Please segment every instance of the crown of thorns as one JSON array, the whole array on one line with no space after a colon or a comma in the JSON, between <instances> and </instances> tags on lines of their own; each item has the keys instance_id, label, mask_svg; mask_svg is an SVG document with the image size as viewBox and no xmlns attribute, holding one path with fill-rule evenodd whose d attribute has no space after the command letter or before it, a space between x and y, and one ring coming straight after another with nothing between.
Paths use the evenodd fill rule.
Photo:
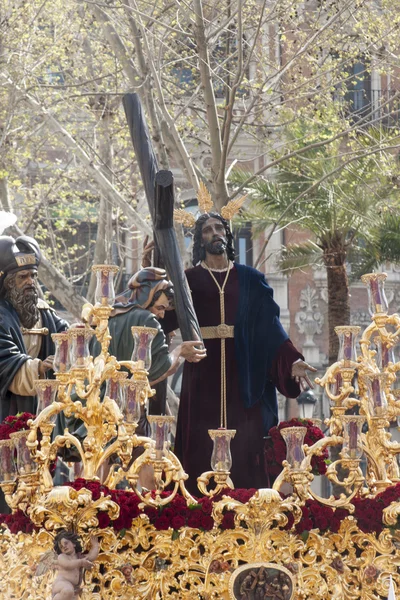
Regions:
<instances>
[{"instance_id":1,"label":"crown of thorns","mask_svg":"<svg viewBox=\"0 0 400 600\"><path fill-rule=\"evenodd\" d=\"M200 210L203 214L211 212L216 212L213 203L211 196L207 188L203 182L200 182L197 197ZM234 215L238 213L247 196L246 195L236 199L231 200L227 205L222 208L220 213L222 217L228 221L232 219ZM184 209L174 209L174 217L175 221L182 224L187 227L192 228L196 222L196 217L190 212Z\"/></svg>"}]
</instances>

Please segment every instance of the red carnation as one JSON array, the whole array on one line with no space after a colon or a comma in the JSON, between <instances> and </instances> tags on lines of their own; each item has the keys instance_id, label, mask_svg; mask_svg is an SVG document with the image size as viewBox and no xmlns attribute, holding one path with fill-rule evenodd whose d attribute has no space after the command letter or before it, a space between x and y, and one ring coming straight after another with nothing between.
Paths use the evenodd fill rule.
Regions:
<instances>
[{"instance_id":1,"label":"red carnation","mask_svg":"<svg viewBox=\"0 0 400 600\"><path fill-rule=\"evenodd\" d=\"M227 511L224 515L220 525L221 529L225 530L228 529L234 529L235 527L234 519L235 513L232 511Z\"/></svg>"},{"instance_id":2,"label":"red carnation","mask_svg":"<svg viewBox=\"0 0 400 600\"><path fill-rule=\"evenodd\" d=\"M170 519L164 516L159 516L154 522L154 527L158 530L168 530L171 525Z\"/></svg>"},{"instance_id":3,"label":"red carnation","mask_svg":"<svg viewBox=\"0 0 400 600\"><path fill-rule=\"evenodd\" d=\"M100 529L104 529L110 526L110 519L107 513L105 512L99 512L97 516L99 524L99 527Z\"/></svg>"},{"instance_id":4,"label":"red carnation","mask_svg":"<svg viewBox=\"0 0 400 600\"><path fill-rule=\"evenodd\" d=\"M187 525L192 528L199 528L203 525L201 525L204 514L201 510L196 509L191 511L190 512L187 521Z\"/></svg>"},{"instance_id":5,"label":"red carnation","mask_svg":"<svg viewBox=\"0 0 400 600\"><path fill-rule=\"evenodd\" d=\"M201 523L200 527L205 530L211 530L214 526L214 521L211 516L204 514L203 514L201 518Z\"/></svg>"},{"instance_id":6,"label":"red carnation","mask_svg":"<svg viewBox=\"0 0 400 600\"><path fill-rule=\"evenodd\" d=\"M185 518L181 515L175 515L171 520L171 525L173 529L177 530L181 529L180 528L185 526L186 522Z\"/></svg>"}]
</instances>

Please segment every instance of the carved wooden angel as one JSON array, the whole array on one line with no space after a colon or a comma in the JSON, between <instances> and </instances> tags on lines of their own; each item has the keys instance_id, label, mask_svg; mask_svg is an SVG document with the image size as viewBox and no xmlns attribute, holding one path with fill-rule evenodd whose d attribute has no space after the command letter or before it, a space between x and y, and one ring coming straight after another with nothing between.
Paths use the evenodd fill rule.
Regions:
<instances>
[{"instance_id":1,"label":"carved wooden angel","mask_svg":"<svg viewBox=\"0 0 400 600\"><path fill-rule=\"evenodd\" d=\"M43 575L51 569L57 569L58 573L52 585L52 600L78 600L80 593L84 569L93 569L93 561L97 558L99 551L99 546L98 539L94 537L91 538L91 550L86 554L82 554L82 546L79 537L71 531L63 530L56 535L54 542L54 550L48 551L42 556L36 569L35 576L39 576Z\"/></svg>"}]
</instances>

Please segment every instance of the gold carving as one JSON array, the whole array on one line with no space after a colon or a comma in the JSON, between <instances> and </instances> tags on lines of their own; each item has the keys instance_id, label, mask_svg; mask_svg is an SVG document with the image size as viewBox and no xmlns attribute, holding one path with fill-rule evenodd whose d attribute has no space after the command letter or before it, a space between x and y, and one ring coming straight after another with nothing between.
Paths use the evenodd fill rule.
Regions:
<instances>
[{"instance_id":1,"label":"gold carving","mask_svg":"<svg viewBox=\"0 0 400 600\"><path fill-rule=\"evenodd\" d=\"M230 200L226 206L222 207L221 212L222 217L229 221L233 218L234 215L238 213L244 202L247 197L247 193L246 195L236 199Z\"/></svg>"},{"instance_id":2,"label":"gold carving","mask_svg":"<svg viewBox=\"0 0 400 600\"><path fill-rule=\"evenodd\" d=\"M175 222L180 223L187 227L191 228L195 225L196 219L194 215L190 212L183 209L174 209L174 218Z\"/></svg>"},{"instance_id":3,"label":"gold carving","mask_svg":"<svg viewBox=\"0 0 400 600\"><path fill-rule=\"evenodd\" d=\"M15 443L20 449L24 436L33 461L22 455L18 474L3 460L0 485L12 511L22 510L39 530L12 534L4 523L0 537L0 599L44 600L50 597L53 572L34 577L40 557L52 548L55 533L62 527L78 531L86 548L91 535L99 535L101 551L92 571L85 572L81 600L189 600L244 599L248 590L285 600L318 600L325 597L340 600L377 600L387 597L390 575L398 591L400 584L400 531L399 527L400 503L393 487L394 501L383 509L383 529L379 534L362 532L354 518L355 496L368 500L400 481L397 459L400 444L392 440L387 425L400 414L400 394L393 389L400 363L378 356L374 340L378 337L388 351L400 340L400 316L377 312L361 337L361 356L336 361L319 381L332 405L328 436L309 447L301 442L303 428L287 428L288 458L272 489L258 489L246 504L226 494L226 487L233 487L228 471L209 471L199 476L199 490L213 499L211 530L193 529L176 520L177 529L157 530L143 511L133 522L129 530L116 531L111 527L100 529L102 512L113 521L119 516L119 506L102 492L95 500L88 488L77 490L67 486L54 487L49 468L62 446L74 446L81 459L83 478L98 482L102 468L115 453L121 462L112 465L104 483L113 489L122 480L129 483L156 525L179 491L190 510L201 510L184 486L187 476L164 434L172 418L164 415L150 418L159 435L152 439L136 435L137 422L127 418L122 404L107 395L101 401L100 388L108 380L131 387L138 402L143 403L152 395L145 368L131 361L119 362L107 352L110 339L108 323L111 307L85 305L85 318L96 325L95 334L101 346L101 355L78 368L56 375L57 398L30 423L30 431L13 433L10 440L0 442L2 456L10 458ZM311 461L328 447L341 445L340 458L328 466L326 477L344 490L338 496L322 497L310 486L314 478ZM315 529L304 531L303 512L313 505L348 509L337 533ZM53 439L53 417L60 413L82 419L87 429L83 442L67 429ZM139 488L139 471L148 464L153 468L156 487L152 493ZM357 327L338 328L338 333L348 340L358 333ZM235 430L211 430L211 437L233 435ZM360 449L367 458L367 475L360 470ZM284 480L291 485L289 497L278 493ZM140 446L144 451L133 463L132 450ZM368 422L368 431L358 435L363 417ZM93 336L90 327L83 330L86 337ZM212 491L207 488L211 478L216 485ZM129 370L130 378L120 370L122 366ZM226 334L225 325L220 325L220 335ZM356 407L358 415L345 413ZM73 339L77 331L65 334Z\"/></svg>"},{"instance_id":4,"label":"gold carving","mask_svg":"<svg viewBox=\"0 0 400 600\"><path fill-rule=\"evenodd\" d=\"M36 263L36 256L33 254L27 254L23 255L15 255L15 260L18 266L19 267L31 265L35 265Z\"/></svg>"},{"instance_id":5,"label":"gold carving","mask_svg":"<svg viewBox=\"0 0 400 600\"><path fill-rule=\"evenodd\" d=\"M213 202L211 198L211 195L203 181L200 181L197 195L198 203L200 210L204 213L209 213L213 208Z\"/></svg>"}]
</instances>

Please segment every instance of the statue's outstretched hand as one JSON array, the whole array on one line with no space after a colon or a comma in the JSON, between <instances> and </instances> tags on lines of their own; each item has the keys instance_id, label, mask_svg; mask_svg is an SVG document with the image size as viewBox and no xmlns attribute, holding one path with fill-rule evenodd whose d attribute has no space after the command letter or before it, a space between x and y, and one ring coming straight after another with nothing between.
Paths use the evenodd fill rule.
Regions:
<instances>
[{"instance_id":1,"label":"statue's outstretched hand","mask_svg":"<svg viewBox=\"0 0 400 600\"><path fill-rule=\"evenodd\" d=\"M181 344L180 349L180 356L189 362L199 362L207 356L206 350L203 345L201 341L186 341Z\"/></svg>"},{"instance_id":2,"label":"statue's outstretched hand","mask_svg":"<svg viewBox=\"0 0 400 600\"><path fill-rule=\"evenodd\" d=\"M307 372L315 372L318 370L304 361L300 359L292 364L291 372L291 376L300 386L302 390L309 388L315 388L309 377Z\"/></svg>"}]
</instances>

